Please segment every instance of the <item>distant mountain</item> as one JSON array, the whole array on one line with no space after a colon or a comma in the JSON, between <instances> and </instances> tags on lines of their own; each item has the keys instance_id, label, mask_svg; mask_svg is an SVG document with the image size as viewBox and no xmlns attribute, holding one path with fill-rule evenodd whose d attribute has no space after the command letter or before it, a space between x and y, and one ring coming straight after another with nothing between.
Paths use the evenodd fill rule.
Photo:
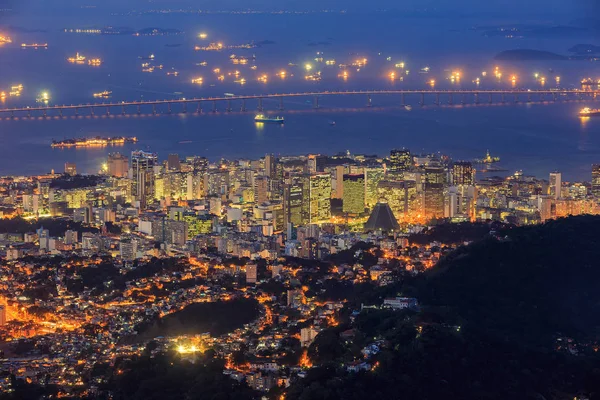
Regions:
<instances>
[{"instance_id":1,"label":"distant mountain","mask_svg":"<svg viewBox=\"0 0 600 400\"><path fill-rule=\"evenodd\" d=\"M496 55L494 59L501 61L535 61L558 60L568 60L569 57L554 53L545 51L534 50L528 49L517 49L511 50L504 51Z\"/></svg>"}]
</instances>

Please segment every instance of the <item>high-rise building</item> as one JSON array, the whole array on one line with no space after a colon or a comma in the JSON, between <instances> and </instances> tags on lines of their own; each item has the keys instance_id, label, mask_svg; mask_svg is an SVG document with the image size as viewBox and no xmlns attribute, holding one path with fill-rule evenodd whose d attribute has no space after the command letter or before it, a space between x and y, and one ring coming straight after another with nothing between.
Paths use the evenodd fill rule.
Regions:
<instances>
[{"instance_id":1,"label":"high-rise building","mask_svg":"<svg viewBox=\"0 0 600 400\"><path fill-rule=\"evenodd\" d=\"M254 181L254 199L256 204L261 204L269 201L269 178L265 176L257 176Z\"/></svg>"},{"instance_id":2,"label":"high-rise building","mask_svg":"<svg viewBox=\"0 0 600 400\"><path fill-rule=\"evenodd\" d=\"M66 162L64 168L64 170L65 174L73 176L78 174L77 173L76 164L74 163Z\"/></svg>"},{"instance_id":3,"label":"high-rise building","mask_svg":"<svg viewBox=\"0 0 600 400\"><path fill-rule=\"evenodd\" d=\"M397 177L402 179L404 177L404 173L411 170L413 166L412 156L409 150L405 149L395 149L391 150L389 159L388 172L391 176Z\"/></svg>"},{"instance_id":4,"label":"high-rise building","mask_svg":"<svg viewBox=\"0 0 600 400\"><path fill-rule=\"evenodd\" d=\"M475 171L471 162L458 161L454 163L452 167L452 182L453 186L465 185L469 186L473 186L475 183Z\"/></svg>"},{"instance_id":5,"label":"high-rise building","mask_svg":"<svg viewBox=\"0 0 600 400\"><path fill-rule=\"evenodd\" d=\"M181 162L178 154L170 154L168 155L167 164L168 170L173 171L180 171L181 169Z\"/></svg>"},{"instance_id":6,"label":"high-rise building","mask_svg":"<svg viewBox=\"0 0 600 400\"><path fill-rule=\"evenodd\" d=\"M113 153L109 154L107 162L107 172L109 176L117 177L122 178L120 177L125 177L128 175L129 165L129 161L126 156L119 153Z\"/></svg>"},{"instance_id":7,"label":"high-rise building","mask_svg":"<svg viewBox=\"0 0 600 400\"><path fill-rule=\"evenodd\" d=\"M600 164L596 164L592 165L592 171L591 192L592 194L595 199L600 199Z\"/></svg>"},{"instance_id":8,"label":"high-rise building","mask_svg":"<svg viewBox=\"0 0 600 400\"><path fill-rule=\"evenodd\" d=\"M331 216L331 193L332 189L331 184L331 176L328 174L318 174L310 176L309 193L310 198L309 205L309 223L315 223L324 222L329 220Z\"/></svg>"},{"instance_id":9,"label":"high-rise building","mask_svg":"<svg viewBox=\"0 0 600 400\"><path fill-rule=\"evenodd\" d=\"M158 158L156 154L142 151L133 151L131 157L131 162L133 186L132 191L133 198L140 203L140 209L146 209L147 205L153 202L155 197L155 179L154 168L158 163Z\"/></svg>"},{"instance_id":10,"label":"high-rise building","mask_svg":"<svg viewBox=\"0 0 600 400\"><path fill-rule=\"evenodd\" d=\"M327 157L322 155L309 155L308 158L308 172L312 174L320 172L323 172L327 159Z\"/></svg>"},{"instance_id":11,"label":"high-rise building","mask_svg":"<svg viewBox=\"0 0 600 400\"><path fill-rule=\"evenodd\" d=\"M131 237L122 237L120 241L119 247L120 255L121 259L127 261L134 261L137 257L137 241Z\"/></svg>"},{"instance_id":12,"label":"high-rise building","mask_svg":"<svg viewBox=\"0 0 600 400\"><path fill-rule=\"evenodd\" d=\"M549 193L550 197L556 200L560 199L561 197L562 184L561 173L559 172L551 172L549 178Z\"/></svg>"},{"instance_id":13,"label":"high-rise building","mask_svg":"<svg viewBox=\"0 0 600 400\"><path fill-rule=\"evenodd\" d=\"M343 198L343 212L351 214L360 214L364 212L365 208L365 185L364 174L347 174L343 176L344 193Z\"/></svg>"},{"instance_id":14,"label":"high-rise building","mask_svg":"<svg viewBox=\"0 0 600 400\"><path fill-rule=\"evenodd\" d=\"M303 175L299 176L292 176L284 187L284 201L283 205L284 211L284 222L287 227L288 222L296 226L300 226L309 223L309 202L310 196L309 179L309 175Z\"/></svg>"},{"instance_id":15,"label":"high-rise building","mask_svg":"<svg viewBox=\"0 0 600 400\"><path fill-rule=\"evenodd\" d=\"M384 169L381 167L369 167L365 169L364 173L365 181L365 204L368 208L372 209L377 203L379 199L378 194L378 186L380 182L384 179Z\"/></svg>"},{"instance_id":16,"label":"high-rise building","mask_svg":"<svg viewBox=\"0 0 600 400\"><path fill-rule=\"evenodd\" d=\"M246 283L253 284L257 283L257 265L255 264L247 264L246 267Z\"/></svg>"},{"instance_id":17,"label":"high-rise building","mask_svg":"<svg viewBox=\"0 0 600 400\"><path fill-rule=\"evenodd\" d=\"M423 193L424 191L424 213L426 218L437 218L444 217L445 212L444 205L444 187L446 180L446 171L441 167L430 166L432 167L425 167L424 176Z\"/></svg>"}]
</instances>

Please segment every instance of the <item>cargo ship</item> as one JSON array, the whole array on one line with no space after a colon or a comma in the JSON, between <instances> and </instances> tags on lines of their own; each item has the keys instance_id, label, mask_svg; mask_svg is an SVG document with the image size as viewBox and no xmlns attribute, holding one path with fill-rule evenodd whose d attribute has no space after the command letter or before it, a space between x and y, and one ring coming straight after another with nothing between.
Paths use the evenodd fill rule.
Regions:
<instances>
[{"instance_id":1,"label":"cargo ship","mask_svg":"<svg viewBox=\"0 0 600 400\"><path fill-rule=\"evenodd\" d=\"M259 114L254 117L255 122L264 123L273 123L280 124L284 123L284 118L282 117L269 118L263 114Z\"/></svg>"},{"instance_id":2,"label":"cargo ship","mask_svg":"<svg viewBox=\"0 0 600 400\"><path fill-rule=\"evenodd\" d=\"M500 158L498 157L493 157L490 155L489 150L486 153L486 154L485 158L481 159L475 159L474 162L480 164L489 164L496 163L500 161Z\"/></svg>"},{"instance_id":3,"label":"cargo ship","mask_svg":"<svg viewBox=\"0 0 600 400\"><path fill-rule=\"evenodd\" d=\"M600 109L591 109L588 107L587 107L580 110L579 115L581 117L585 117L596 116L600 115Z\"/></svg>"},{"instance_id":4,"label":"cargo ship","mask_svg":"<svg viewBox=\"0 0 600 400\"><path fill-rule=\"evenodd\" d=\"M93 97L98 98L107 98L111 96L112 95L112 91L102 91L104 92L95 93L94 92Z\"/></svg>"},{"instance_id":5,"label":"cargo ship","mask_svg":"<svg viewBox=\"0 0 600 400\"><path fill-rule=\"evenodd\" d=\"M94 137L92 138L83 138L67 139L59 141L53 140L51 146L53 148L87 147L92 147L114 145L122 145L126 143L137 143L137 137Z\"/></svg>"},{"instance_id":6,"label":"cargo ship","mask_svg":"<svg viewBox=\"0 0 600 400\"><path fill-rule=\"evenodd\" d=\"M85 63L86 57L77 52L75 57L71 57L67 59L70 63L74 63L81 64Z\"/></svg>"},{"instance_id":7,"label":"cargo ship","mask_svg":"<svg viewBox=\"0 0 600 400\"><path fill-rule=\"evenodd\" d=\"M36 43L29 44L25 43L22 43L21 46L21 48L35 48L33 49L42 48L47 49L49 44L45 43L40 44Z\"/></svg>"}]
</instances>

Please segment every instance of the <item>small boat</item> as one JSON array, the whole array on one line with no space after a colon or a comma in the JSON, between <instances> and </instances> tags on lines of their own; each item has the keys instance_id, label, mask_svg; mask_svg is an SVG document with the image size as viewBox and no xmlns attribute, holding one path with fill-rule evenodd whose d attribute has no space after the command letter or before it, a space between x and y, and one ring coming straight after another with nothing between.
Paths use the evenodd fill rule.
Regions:
<instances>
[{"instance_id":1,"label":"small boat","mask_svg":"<svg viewBox=\"0 0 600 400\"><path fill-rule=\"evenodd\" d=\"M406 105L404 106L405 110L410 111L412 110L412 106L408 105Z\"/></svg>"},{"instance_id":2,"label":"small boat","mask_svg":"<svg viewBox=\"0 0 600 400\"><path fill-rule=\"evenodd\" d=\"M329 125L331 126L335 126L336 124L336 122L334 121L329 121Z\"/></svg>"},{"instance_id":3,"label":"small boat","mask_svg":"<svg viewBox=\"0 0 600 400\"><path fill-rule=\"evenodd\" d=\"M592 109L588 107L586 107L581 110L580 109L579 116L581 117L585 117L596 116L600 115L600 109Z\"/></svg>"},{"instance_id":4,"label":"small boat","mask_svg":"<svg viewBox=\"0 0 600 400\"><path fill-rule=\"evenodd\" d=\"M262 123L274 123L281 124L284 122L284 118L282 117L269 118L263 114L259 114L254 117L255 122Z\"/></svg>"}]
</instances>

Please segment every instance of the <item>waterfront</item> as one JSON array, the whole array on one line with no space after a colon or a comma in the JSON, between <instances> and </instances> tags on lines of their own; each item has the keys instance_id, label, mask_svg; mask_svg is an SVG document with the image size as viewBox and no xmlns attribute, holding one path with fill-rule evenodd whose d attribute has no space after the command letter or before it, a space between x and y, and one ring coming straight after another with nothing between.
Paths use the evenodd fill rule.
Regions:
<instances>
[{"instance_id":1,"label":"waterfront","mask_svg":"<svg viewBox=\"0 0 600 400\"><path fill-rule=\"evenodd\" d=\"M83 28L93 19L95 25L133 26L136 30L157 24L165 28L176 27L186 32L181 35L148 37L79 35L61 32L65 28L76 28L71 18L28 20L28 27L38 26L47 32L18 33L13 46L0 49L9 58L5 64L1 87L24 83L23 96L7 99L2 107L35 105L36 94L45 89L51 94L51 105L93 102L93 92L112 91L111 101L166 99L202 96L221 96L225 93L247 94L318 90L425 88L427 80L436 79L436 88L511 88L508 75L519 74L518 87L542 88L532 75L535 70L549 76L545 88L559 87L552 77L561 75L561 88L578 88L581 77L595 75L594 63L561 61L553 62L499 63L505 75L503 81L485 80L478 87L469 79L493 69L495 53L518 46L562 52L585 37L511 39L484 36L468 28L497 20L456 19L388 16L376 13L362 16L352 14L278 15L215 15L201 17L188 15L144 16L85 15L77 23ZM93 173L99 169L108 152L147 148L165 157L174 151L183 155L200 154L214 160L221 158L256 157L266 154L333 153L348 150L354 153L384 153L391 147L407 147L416 152L443 152L458 160L482 157L487 149L502 158L502 167L540 176L559 168L567 179L588 180L590 165L599 161L600 120L581 121L576 114L591 102L544 105L519 105L467 107L413 107L411 111L399 107L399 98L373 98L373 110L364 109L366 99L321 99L322 110L314 111L304 99L285 101L286 111L279 114L277 101L265 102L265 111L286 116L285 126L256 127L252 110L244 114L173 115L34 120L0 121L0 137L5 145L0 150L0 174L31 174L63 169L64 162L76 162L80 172ZM366 54L370 63L358 73L351 68L348 80L337 78L337 68L321 67L325 74L320 82L305 82L301 65L322 51L326 59L334 58L340 63ZM49 149L52 139L98 136L137 136L139 144L97 149ZM193 52L194 45L220 40L229 45L272 39L277 43L234 52L241 57L257 56L258 71L251 71L250 65L234 66L227 60L232 52ZM402 81L392 82L385 74L398 61L404 59L412 72ZM68 64L65 59L79 51L89 57L102 57L101 67ZM220 83L212 71L219 66L225 71L240 69L248 84L242 85L229 78ZM164 70L148 74L141 71L139 57L155 53ZM264 71L271 75L282 68L288 71L286 79L256 80ZM18 43L49 42L48 50L23 50ZM463 82L450 82L446 77L456 67L464 76ZM401 39L398 43L380 40L392 33ZM416 72L425 65L432 67L429 75ZM208 41L198 40L197 32L208 32ZM190 83L197 75L204 77L202 85ZM176 77L165 75L172 67L180 74ZM287 62L296 63L295 78ZM6 22L21 24L17 17ZM207 68L195 65L207 61ZM249 111L257 106L248 104Z\"/></svg>"}]
</instances>

